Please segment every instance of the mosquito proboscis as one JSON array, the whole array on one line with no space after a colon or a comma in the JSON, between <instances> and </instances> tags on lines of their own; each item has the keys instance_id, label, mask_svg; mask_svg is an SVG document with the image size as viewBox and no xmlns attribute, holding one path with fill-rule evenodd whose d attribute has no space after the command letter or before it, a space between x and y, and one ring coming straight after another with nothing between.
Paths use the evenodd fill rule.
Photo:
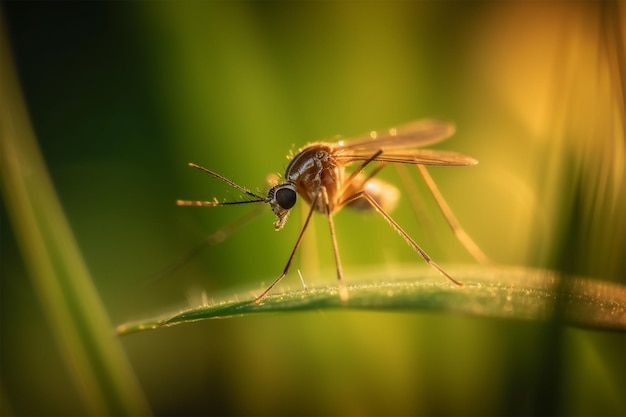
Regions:
<instances>
[{"instance_id":1,"label":"mosquito proboscis","mask_svg":"<svg viewBox=\"0 0 626 417\"><path fill-rule=\"evenodd\" d=\"M461 227L426 170L425 166L470 166L478 163L474 158L454 152L419 148L440 142L451 136L455 130L454 124L443 121L426 119L416 121L384 131L373 131L363 136L337 142L316 142L307 144L297 152L288 165L281 181L271 187L266 196L260 195L213 171L193 163L189 165L213 176L244 194L247 199L234 201L202 201L178 200L177 204L183 206L219 206L258 203L268 203L277 219L274 224L276 230L282 229L287 221L289 213L296 203L299 195L310 207L292 251L282 272L254 301L258 303L287 275L314 211L319 212L325 216L328 222L335 261L340 298L346 302L348 298L348 291L344 281L333 219L334 214L345 207L361 210L373 210L383 217L427 263L456 285L462 285L435 262L388 213L395 205L398 191L391 185L375 177L386 165L395 163L416 165L449 224L462 244L479 260L487 259ZM360 164L351 172L347 172L346 168L355 163ZM363 170L371 164L376 165L367 175Z\"/></svg>"}]
</instances>

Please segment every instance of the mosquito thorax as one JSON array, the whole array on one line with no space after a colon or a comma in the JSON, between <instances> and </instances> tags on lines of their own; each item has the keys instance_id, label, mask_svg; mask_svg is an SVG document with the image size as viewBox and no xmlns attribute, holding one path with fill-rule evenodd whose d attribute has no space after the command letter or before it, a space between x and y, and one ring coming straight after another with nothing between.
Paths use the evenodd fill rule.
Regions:
<instances>
[{"instance_id":1,"label":"mosquito thorax","mask_svg":"<svg viewBox=\"0 0 626 417\"><path fill-rule=\"evenodd\" d=\"M270 205L273 212L277 217L277 219L274 226L277 231L282 229L287 220L290 209L294 206L297 200L296 186L292 183L288 182L286 183L278 184L271 188L269 192L266 200Z\"/></svg>"}]
</instances>

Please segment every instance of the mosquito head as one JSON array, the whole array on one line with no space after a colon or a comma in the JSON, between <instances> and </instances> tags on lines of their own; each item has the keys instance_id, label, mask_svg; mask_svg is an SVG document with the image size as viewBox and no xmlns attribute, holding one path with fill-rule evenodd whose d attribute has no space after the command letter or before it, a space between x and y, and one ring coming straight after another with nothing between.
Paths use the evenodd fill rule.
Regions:
<instances>
[{"instance_id":1,"label":"mosquito head","mask_svg":"<svg viewBox=\"0 0 626 417\"><path fill-rule=\"evenodd\" d=\"M274 224L275 230L281 230L287 221L290 209L295 205L297 198L296 186L292 183L288 182L287 183L279 184L272 187L268 193L268 197L265 201L270 204L271 209L278 218Z\"/></svg>"},{"instance_id":2,"label":"mosquito head","mask_svg":"<svg viewBox=\"0 0 626 417\"><path fill-rule=\"evenodd\" d=\"M266 198L258 195L246 188L239 185L223 176L208 169L192 163L188 165L207 173L233 187L250 197L252 199L237 201L228 201L220 202L215 199L211 201L202 201L178 200L177 204L183 206L209 206L213 207L218 206L246 204L260 202L269 204L277 219L274 226L277 231L282 229L287 220L290 209L295 205L297 198L296 185L290 182L287 182L275 185L270 189Z\"/></svg>"}]
</instances>

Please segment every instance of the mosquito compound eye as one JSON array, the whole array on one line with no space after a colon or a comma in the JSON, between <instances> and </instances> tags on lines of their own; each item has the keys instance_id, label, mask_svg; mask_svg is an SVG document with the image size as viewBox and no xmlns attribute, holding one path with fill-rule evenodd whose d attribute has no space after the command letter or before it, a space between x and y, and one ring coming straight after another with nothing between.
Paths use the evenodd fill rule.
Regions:
<instances>
[{"instance_id":1,"label":"mosquito compound eye","mask_svg":"<svg viewBox=\"0 0 626 417\"><path fill-rule=\"evenodd\" d=\"M277 202L280 207L286 210L290 209L295 205L297 196L295 190L289 186L285 186L276 190L275 197Z\"/></svg>"}]
</instances>

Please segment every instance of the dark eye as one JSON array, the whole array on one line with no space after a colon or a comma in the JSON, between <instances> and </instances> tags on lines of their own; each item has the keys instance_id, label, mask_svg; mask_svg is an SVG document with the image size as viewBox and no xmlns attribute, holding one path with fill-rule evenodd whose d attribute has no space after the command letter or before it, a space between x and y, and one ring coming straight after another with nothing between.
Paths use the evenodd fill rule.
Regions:
<instances>
[{"instance_id":1,"label":"dark eye","mask_svg":"<svg viewBox=\"0 0 626 417\"><path fill-rule=\"evenodd\" d=\"M291 209L295 205L296 201L296 196L297 198L296 192L293 188L289 187L284 187L276 190L275 198L277 202L280 207L286 210Z\"/></svg>"}]
</instances>

